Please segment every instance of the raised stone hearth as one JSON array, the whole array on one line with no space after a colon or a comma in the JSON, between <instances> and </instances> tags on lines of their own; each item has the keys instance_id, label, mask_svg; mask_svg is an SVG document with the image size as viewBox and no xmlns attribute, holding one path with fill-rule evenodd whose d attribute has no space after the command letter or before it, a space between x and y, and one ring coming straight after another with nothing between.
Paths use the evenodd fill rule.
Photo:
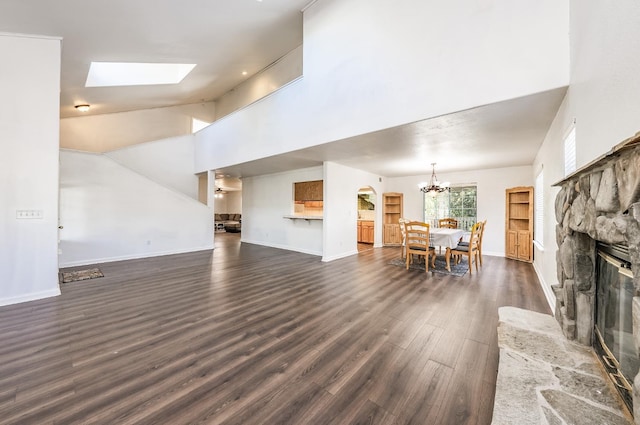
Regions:
<instances>
[{"instance_id":1,"label":"raised stone hearth","mask_svg":"<svg viewBox=\"0 0 640 425\"><path fill-rule=\"evenodd\" d=\"M596 242L628 244L635 291L632 304L633 324L633 337L636 348L640 346L640 248L640 133L615 147L609 152L576 172L557 184L561 189L556 198L555 209L557 246L558 285L553 287L557 299L555 316L565 337L587 346L591 346L594 333L596 279ZM636 376L633 386L635 424L640 424L640 378Z\"/></svg>"},{"instance_id":2,"label":"raised stone hearth","mask_svg":"<svg viewBox=\"0 0 640 425\"><path fill-rule=\"evenodd\" d=\"M632 420L624 408L611 383L606 377L595 356L590 348L566 339L558 323L552 316L512 307L500 307L499 312L498 339L500 350L500 357L492 424L496 425L563 424L590 425L631 425Z\"/></svg>"}]
</instances>

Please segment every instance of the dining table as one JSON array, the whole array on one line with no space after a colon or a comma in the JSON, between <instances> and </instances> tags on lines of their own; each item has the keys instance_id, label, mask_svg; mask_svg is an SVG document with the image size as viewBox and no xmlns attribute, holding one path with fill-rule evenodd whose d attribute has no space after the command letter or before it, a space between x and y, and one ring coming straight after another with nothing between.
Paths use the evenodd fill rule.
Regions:
<instances>
[{"instance_id":1,"label":"dining table","mask_svg":"<svg viewBox=\"0 0 640 425\"><path fill-rule=\"evenodd\" d=\"M442 228L430 228L430 245L433 246L445 247L447 251L457 246L460 240L466 232L462 229ZM450 272L450 255L445 255L446 261L446 269Z\"/></svg>"}]
</instances>

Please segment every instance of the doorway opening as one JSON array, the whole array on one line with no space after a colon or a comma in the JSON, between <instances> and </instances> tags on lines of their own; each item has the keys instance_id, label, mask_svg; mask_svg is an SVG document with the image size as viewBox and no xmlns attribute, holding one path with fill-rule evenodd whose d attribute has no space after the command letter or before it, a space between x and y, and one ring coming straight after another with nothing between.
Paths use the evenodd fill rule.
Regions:
<instances>
[{"instance_id":1,"label":"doorway opening","mask_svg":"<svg viewBox=\"0 0 640 425\"><path fill-rule=\"evenodd\" d=\"M358 212L357 219L357 242L358 252L360 252L372 249L374 245L375 236L376 192L372 187L368 186L359 189L357 195L357 208Z\"/></svg>"}]
</instances>

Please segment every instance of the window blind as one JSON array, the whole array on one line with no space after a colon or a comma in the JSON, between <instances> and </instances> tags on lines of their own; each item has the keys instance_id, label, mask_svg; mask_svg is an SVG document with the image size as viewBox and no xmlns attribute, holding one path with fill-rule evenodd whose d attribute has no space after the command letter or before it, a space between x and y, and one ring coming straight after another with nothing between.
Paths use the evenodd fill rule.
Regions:
<instances>
[{"instance_id":1,"label":"window blind","mask_svg":"<svg viewBox=\"0 0 640 425\"><path fill-rule=\"evenodd\" d=\"M542 248L544 244L543 237L544 229L543 231L544 219L544 186L543 169L537 176L535 181L534 209L535 216L534 225L534 239L540 246Z\"/></svg>"},{"instance_id":2,"label":"window blind","mask_svg":"<svg viewBox=\"0 0 640 425\"><path fill-rule=\"evenodd\" d=\"M576 147L575 130L575 126L573 126L567 135L564 140L564 166L565 176L566 176L572 173L576 170Z\"/></svg>"}]
</instances>

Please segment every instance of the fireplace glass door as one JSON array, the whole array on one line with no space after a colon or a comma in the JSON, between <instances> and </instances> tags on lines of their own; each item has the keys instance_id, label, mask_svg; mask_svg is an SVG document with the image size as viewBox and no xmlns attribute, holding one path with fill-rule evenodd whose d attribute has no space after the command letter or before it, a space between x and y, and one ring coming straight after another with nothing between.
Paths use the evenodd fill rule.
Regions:
<instances>
[{"instance_id":1,"label":"fireplace glass door","mask_svg":"<svg viewBox=\"0 0 640 425\"><path fill-rule=\"evenodd\" d=\"M600 249L598 253L598 261L596 320L596 336L604 346L605 356L603 360L607 364L607 368L618 387L625 386L629 389L638 371L640 360L633 340L632 329L632 301L634 293L633 275L628 262ZM612 371L614 365L617 371Z\"/></svg>"}]
</instances>

